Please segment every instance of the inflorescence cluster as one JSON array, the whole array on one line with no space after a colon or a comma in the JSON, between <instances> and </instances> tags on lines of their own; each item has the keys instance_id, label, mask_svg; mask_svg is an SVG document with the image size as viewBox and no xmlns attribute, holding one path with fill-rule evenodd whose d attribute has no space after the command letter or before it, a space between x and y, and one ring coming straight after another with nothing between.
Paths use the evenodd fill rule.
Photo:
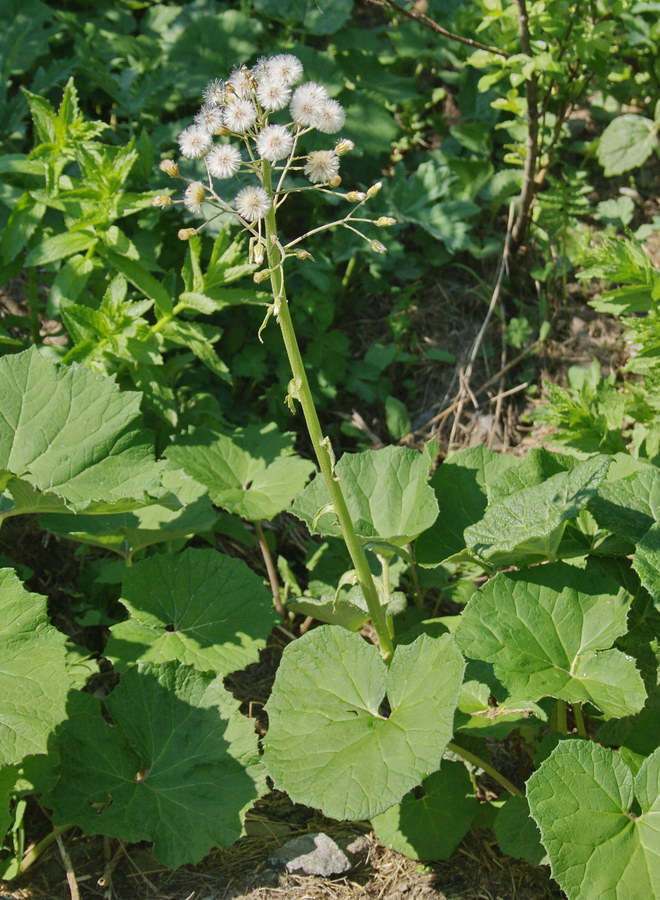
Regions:
<instances>
[{"instance_id":1,"label":"inflorescence cluster","mask_svg":"<svg viewBox=\"0 0 660 900\"><path fill-rule=\"evenodd\" d=\"M328 96L325 87L313 81L301 83L303 67L299 59L292 54L279 54L259 61L251 69L243 66L234 70L226 81L214 80L204 89L204 102L191 125L182 131L178 140L181 156L191 160L203 159L208 181L190 180L181 200L177 201L166 195L154 198L154 205L164 207L180 201L191 213L200 213L204 202L231 214L253 235L253 247L262 245L262 221L271 209L276 210L292 193L316 188L332 193L356 205L347 216L310 233L338 225L349 228L365 239L376 252L386 252L380 241L370 240L349 222L366 222L380 226L395 224L386 216L375 220L356 218L355 211L380 189L380 182L365 192L358 191L340 192L340 157L355 147L349 139L338 139L332 149L312 151L303 155L298 154L298 139L314 129L324 134L335 134L344 126L346 116L341 104ZM221 195L228 191L216 187L215 181L224 182L244 174L254 174L258 183L240 188L229 201ZM179 168L175 160L161 161L160 168L171 177L179 176ZM179 237L185 241L200 229L187 228L179 231ZM298 182L285 187L288 176L303 178L310 184L306 187ZM299 242L302 237L291 242L284 250ZM296 250L300 257L305 251ZM282 121L271 121L273 116Z\"/></svg>"}]
</instances>

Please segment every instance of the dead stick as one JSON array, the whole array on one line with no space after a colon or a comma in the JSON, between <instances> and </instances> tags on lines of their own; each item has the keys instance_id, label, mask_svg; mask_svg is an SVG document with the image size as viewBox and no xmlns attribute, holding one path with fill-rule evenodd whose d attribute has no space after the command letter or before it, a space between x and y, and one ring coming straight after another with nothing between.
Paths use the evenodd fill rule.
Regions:
<instances>
[{"instance_id":1,"label":"dead stick","mask_svg":"<svg viewBox=\"0 0 660 900\"><path fill-rule=\"evenodd\" d=\"M261 524L258 520L254 520L253 523L266 568L273 597L274 607L283 620L287 620L288 615L282 603L281 598L279 582L276 568Z\"/></svg>"}]
</instances>

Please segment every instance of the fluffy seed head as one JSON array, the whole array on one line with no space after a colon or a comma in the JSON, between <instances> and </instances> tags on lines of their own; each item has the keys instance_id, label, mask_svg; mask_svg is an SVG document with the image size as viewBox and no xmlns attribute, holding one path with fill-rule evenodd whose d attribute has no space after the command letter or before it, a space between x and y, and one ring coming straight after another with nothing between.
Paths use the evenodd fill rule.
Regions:
<instances>
[{"instance_id":1,"label":"fluffy seed head","mask_svg":"<svg viewBox=\"0 0 660 900\"><path fill-rule=\"evenodd\" d=\"M225 83L219 79L215 79L209 83L204 90L203 97L206 103L218 106L224 105L227 96Z\"/></svg>"},{"instance_id":2,"label":"fluffy seed head","mask_svg":"<svg viewBox=\"0 0 660 900\"><path fill-rule=\"evenodd\" d=\"M209 153L206 158L209 173L213 176L222 179L230 178L238 172L242 161L240 151L234 146L227 144L221 144L214 147Z\"/></svg>"},{"instance_id":3,"label":"fluffy seed head","mask_svg":"<svg viewBox=\"0 0 660 900\"><path fill-rule=\"evenodd\" d=\"M183 201L186 208L193 213L199 212L206 196L206 190L204 186L201 182L192 182L186 189L184 193L184 197Z\"/></svg>"},{"instance_id":4,"label":"fluffy seed head","mask_svg":"<svg viewBox=\"0 0 660 900\"><path fill-rule=\"evenodd\" d=\"M215 134L222 130L224 126L222 110L219 106L212 104L205 104L195 116L194 120L195 124L203 128L211 135Z\"/></svg>"},{"instance_id":5,"label":"fluffy seed head","mask_svg":"<svg viewBox=\"0 0 660 900\"><path fill-rule=\"evenodd\" d=\"M291 116L296 123L305 126L316 125L316 120L323 105L328 100L326 88L314 82L306 82L295 90L290 105Z\"/></svg>"},{"instance_id":6,"label":"fluffy seed head","mask_svg":"<svg viewBox=\"0 0 660 900\"><path fill-rule=\"evenodd\" d=\"M191 159L198 158L205 155L211 147L212 139L207 130L199 125L192 125L187 128L180 134L178 139L180 151L184 157Z\"/></svg>"},{"instance_id":7,"label":"fluffy seed head","mask_svg":"<svg viewBox=\"0 0 660 900\"><path fill-rule=\"evenodd\" d=\"M169 159L165 159L160 162L159 167L163 172L171 177L177 177L179 174L179 169L177 164L173 160Z\"/></svg>"},{"instance_id":8,"label":"fluffy seed head","mask_svg":"<svg viewBox=\"0 0 660 900\"><path fill-rule=\"evenodd\" d=\"M295 56L291 54L278 54L266 60L267 70L270 77L281 79L288 86L295 84L302 77L303 71L303 67L301 61Z\"/></svg>"},{"instance_id":9,"label":"fluffy seed head","mask_svg":"<svg viewBox=\"0 0 660 900\"><path fill-rule=\"evenodd\" d=\"M234 94L241 99L247 99L251 96L254 86L253 78L248 69L244 65L232 72L227 82L229 92Z\"/></svg>"},{"instance_id":10,"label":"fluffy seed head","mask_svg":"<svg viewBox=\"0 0 660 900\"><path fill-rule=\"evenodd\" d=\"M324 133L335 133L343 127L346 117L343 107L335 100L330 99L322 103L320 107L314 122L315 127L320 131Z\"/></svg>"},{"instance_id":11,"label":"fluffy seed head","mask_svg":"<svg viewBox=\"0 0 660 900\"><path fill-rule=\"evenodd\" d=\"M291 96L291 90L283 80L267 76L260 80L257 90L257 97L262 107L268 111L273 111L282 109L289 103Z\"/></svg>"},{"instance_id":12,"label":"fluffy seed head","mask_svg":"<svg viewBox=\"0 0 660 900\"><path fill-rule=\"evenodd\" d=\"M155 196L152 200L152 205L155 207L159 207L163 208L171 206L173 203L172 197L165 195Z\"/></svg>"},{"instance_id":13,"label":"fluffy seed head","mask_svg":"<svg viewBox=\"0 0 660 900\"><path fill-rule=\"evenodd\" d=\"M239 192L235 199L236 208L240 216L248 222L255 222L263 218L270 208L271 202L265 190L261 187L246 187Z\"/></svg>"},{"instance_id":14,"label":"fluffy seed head","mask_svg":"<svg viewBox=\"0 0 660 900\"><path fill-rule=\"evenodd\" d=\"M233 99L226 107L224 111L224 121L227 128L232 132L242 134L246 132L255 122L257 113L254 105L250 100L244 99Z\"/></svg>"},{"instance_id":15,"label":"fluffy seed head","mask_svg":"<svg viewBox=\"0 0 660 900\"><path fill-rule=\"evenodd\" d=\"M260 157L271 162L275 162L288 156L291 151L293 144L293 137L286 127L281 125L268 125L259 134L256 140L256 147Z\"/></svg>"},{"instance_id":16,"label":"fluffy seed head","mask_svg":"<svg viewBox=\"0 0 660 900\"><path fill-rule=\"evenodd\" d=\"M355 146L354 142L349 139L344 138L339 140L335 146L335 153L339 156L345 155L347 153L353 150Z\"/></svg>"},{"instance_id":17,"label":"fluffy seed head","mask_svg":"<svg viewBox=\"0 0 660 900\"><path fill-rule=\"evenodd\" d=\"M330 182L338 175L339 167L339 159L333 151L324 150L310 151L304 168L304 172L312 183L326 183Z\"/></svg>"}]
</instances>

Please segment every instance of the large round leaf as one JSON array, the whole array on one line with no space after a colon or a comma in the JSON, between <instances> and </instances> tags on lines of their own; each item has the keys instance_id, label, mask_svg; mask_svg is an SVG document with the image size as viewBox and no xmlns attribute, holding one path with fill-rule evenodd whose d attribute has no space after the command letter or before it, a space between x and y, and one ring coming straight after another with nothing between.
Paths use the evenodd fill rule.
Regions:
<instances>
[{"instance_id":1,"label":"large round leaf","mask_svg":"<svg viewBox=\"0 0 660 900\"><path fill-rule=\"evenodd\" d=\"M106 723L99 702L89 694L72 694L69 718L55 742L60 758L60 781L47 799L57 823L77 823L86 833L111 835L125 841L153 840L155 856L170 868L199 861L214 845L228 846L241 835L244 814L265 789L252 722L238 713L237 703L222 686L222 677L173 663L139 666L128 670L105 703L114 723Z\"/></svg>"},{"instance_id":2,"label":"large round leaf","mask_svg":"<svg viewBox=\"0 0 660 900\"><path fill-rule=\"evenodd\" d=\"M242 560L226 556L209 549L190 548L180 554L154 555L125 570L121 600L129 610L129 619L114 626L105 653L119 668L135 662L175 660L195 666L198 670L228 673L255 661L277 619L270 595L259 578Z\"/></svg>"},{"instance_id":3,"label":"large round leaf","mask_svg":"<svg viewBox=\"0 0 660 900\"><path fill-rule=\"evenodd\" d=\"M638 900L656 896L660 877L660 748L645 761L634 779L624 761L611 750L584 740L562 741L527 782L527 793L531 814L539 826L542 841L550 859L552 873L570 900ZM635 811L635 797L639 807Z\"/></svg>"},{"instance_id":4,"label":"large round leaf","mask_svg":"<svg viewBox=\"0 0 660 900\"><path fill-rule=\"evenodd\" d=\"M375 647L359 636L336 627L322 626L286 647L267 708L270 725L265 742L264 760L276 787L286 791L294 801L316 806L327 815L339 819L363 819L377 815L400 801L404 794L437 769L452 734L453 718L465 664L451 636L432 638L425 635L408 645L399 646L388 669Z\"/></svg>"}]
</instances>

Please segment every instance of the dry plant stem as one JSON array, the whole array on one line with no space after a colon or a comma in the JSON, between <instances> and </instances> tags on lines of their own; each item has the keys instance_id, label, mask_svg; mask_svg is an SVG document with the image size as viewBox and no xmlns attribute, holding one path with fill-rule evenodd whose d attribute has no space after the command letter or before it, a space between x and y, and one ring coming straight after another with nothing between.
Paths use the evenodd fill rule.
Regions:
<instances>
[{"instance_id":1,"label":"dry plant stem","mask_svg":"<svg viewBox=\"0 0 660 900\"><path fill-rule=\"evenodd\" d=\"M253 523L262 555L264 560L273 597L274 606L278 614L285 620L288 618L287 613L282 602L278 577L274 562L261 523L255 519Z\"/></svg>"},{"instance_id":2,"label":"dry plant stem","mask_svg":"<svg viewBox=\"0 0 660 900\"><path fill-rule=\"evenodd\" d=\"M484 50L503 57L508 58L511 54L498 48L483 44L470 38L467 38L449 31L441 26L427 15L414 8L410 9L401 6L393 0L365 0L373 5L391 9L405 16L414 21L418 22L430 30L450 39L476 49Z\"/></svg>"},{"instance_id":3,"label":"dry plant stem","mask_svg":"<svg viewBox=\"0 0 660 900\"><path fill-rule=\"evenodd\" d=\"M510 793L515 796L522 796L523 792L488 763L469 751L451 742L447 746L447 750L456 754L468 762L480 768Z\"/></svg>"},{"instance_id":4,"label":"dry plant stem","mask_svg":"<svg viewBox=\"0 0 660 900\"><path fill-rule=\"evenodd\" d=\"M328 439L324 437L318 417L292 322L284 285L283 261L277 234L275 210L272 205L265 217L266 243L275 309L274 313L280 327L293 376L293 392L301 407L319 466L331 499L333 510L337 518L367 604L370 616L379 641L381 655L387 663L393 655L393 646L387 625L386 619L364 550L356 534L340 485L333 472L334 464ZM268 161L263 161L262 177L265 190L272 197L272 170Z\"/></svg>"},{"instance_id":5,"label":"dry plant stem","mask_svg":"<svg viewBox=\"0 0 660 900\"><path fill-rule=\"evenodd\" d=\"M522 188L519 200L519 210L512 234L513 244L517 246L523 241L529 222L530 214L536 188L535 178L538 154L539 128L538 87L537 75L533 74L526 82L526 90L528 129ZM518 11L518 16L521 51L532 59L533 55L531 45L526 0L515 0Z\"/></svg>"},{"instance_id":6,"label":"dry plant stem","mask_svg":"<svg viewBox=\"0 0 660 900\"><path fill-rule=\"evenodd\" d=\"M36 860L41 856L43 852L63 834L72 829L73 825L57 826L41 840L26 851L22 859L19 870L21 875L25 873Z\"/></svg>"},{"instance_id":7,"label":"dry plant stem","mask_svg":"<svg viewBox=\"0 0 660 900\"><path fill-rule=\"evenodd\" d=\"M80 900L80 895L75 873L70 857L59 833L55 837L65 870L71 898L71 900Z\"/></svg>"}]
</instances>

